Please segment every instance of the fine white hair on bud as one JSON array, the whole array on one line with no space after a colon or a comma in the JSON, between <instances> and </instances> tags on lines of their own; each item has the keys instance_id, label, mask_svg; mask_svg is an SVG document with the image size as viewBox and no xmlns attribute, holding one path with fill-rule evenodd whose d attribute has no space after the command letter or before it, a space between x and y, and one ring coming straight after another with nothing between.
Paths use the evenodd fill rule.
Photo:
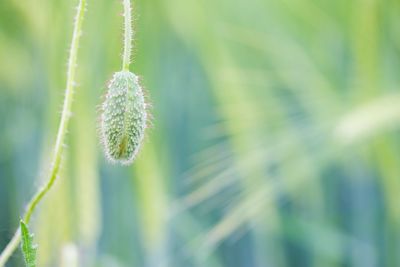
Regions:
<instances>
[{"instance_id":1,"label":"fine white hair on bud","mask_svg":"<svg viewBox=\"0 0 400 267\"><path fill-rule=\"evenodd\" d=\"M136 75L129 71L121 71L115 73L109 85L105 100L102 105L102 109L100 130L105 153L108 159L112 162L127 165L132 163L141 146L143 140L147 122L147 117L146 106L142 89Z\"/></svg>"}]
</instances>

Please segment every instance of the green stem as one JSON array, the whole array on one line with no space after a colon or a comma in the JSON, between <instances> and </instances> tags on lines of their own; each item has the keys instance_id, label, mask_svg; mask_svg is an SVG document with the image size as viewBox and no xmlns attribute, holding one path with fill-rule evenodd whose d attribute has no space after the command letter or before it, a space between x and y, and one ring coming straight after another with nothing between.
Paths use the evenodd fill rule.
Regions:
<instances>
[{"instance_id":1,"label":"green stem","mask_svg":"<svg viewBox=\"0 0 400 267\"><path fill-rule=\"evenodd\" d=\"M41 187L28 204L23 220L28 224L34 211L39 203L51 188L56 180L59 172L63 151L64 142L70 120L71 114L72 103L75 85L76 68L77 64L77 58L79 43L82 31L82 26L85 10L86 0L79 0L75 21L68 62L67 81L64 101L60 124L59 125L55 147L49 177L46 183ZM21 235L19 227L13 237L6 247L0 255L0 267L3 267L18 246L21 240Z\"/></svg>"},{"instance_id":2,"label":"green stem","mask_svg":"<svg viewBox=\"0 0 400 267\"><path fill-rule=\"evenodd\" d=\"M124 42L123 61L122 68L124 71L128 71L130 63L131 57L132 44L133 34L131 16L131 5L130 0L123 0L124 12Z\"/></svg>"}]
</instances>

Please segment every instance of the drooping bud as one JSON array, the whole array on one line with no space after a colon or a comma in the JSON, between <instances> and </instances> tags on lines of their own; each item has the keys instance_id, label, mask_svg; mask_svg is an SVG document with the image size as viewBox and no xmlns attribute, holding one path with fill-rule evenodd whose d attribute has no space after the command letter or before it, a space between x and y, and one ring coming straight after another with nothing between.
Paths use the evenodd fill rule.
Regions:
<instances>
[{"instance_id":1,"label":"drooping bud","mask_svg":"<svg viewBox=\"0 0 400 267\"><path fill-rule=\"evenodd\" d=\"M111 162L125 164L131 164L139 150L144 137L147 120L146 106L142 89L139 84L138 77L134 74L128 71L121 71L115 73L109 85L105 101L102 106L101 125L101 130L102 140L106 156Z\"/></svg>"}]
</instances>

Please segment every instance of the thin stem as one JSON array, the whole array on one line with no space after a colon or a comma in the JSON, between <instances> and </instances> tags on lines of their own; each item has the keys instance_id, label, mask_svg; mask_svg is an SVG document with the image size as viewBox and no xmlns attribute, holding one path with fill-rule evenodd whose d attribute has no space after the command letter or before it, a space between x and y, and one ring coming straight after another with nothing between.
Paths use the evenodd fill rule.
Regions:
<instances>
[{"instance_id":1,"label":"thin stem","mask_svg":"<svg viewBox=\"0 0 400 267\"><path fill-rule=\"evenodd\" d=\"M131 13L131 5L130 0L123 0L124 12L124 42L123 61L122 68L124 71L128 71L129 69L130 62L131 58L132 42L133 36L132 24Z\"/></svg>"},{"instance_id":2,"label":"thin stem","mask_svg":"<svg viewBox=\"0 0 400 267\"><path fill-rule=\"evenodd\" d=\"M59 172L63 151L64 142L71 114L71 110L75 84L75 79L77 62L77 58L79 43L82 32L82 26L85 10L86 0L79 0L78 6L77 8L71 45L68 62L67 79L64 102L63 107L60 124L59 125L51 168L47 182L38 191L31 200L28 205L23 219L26 224L28 224L35 209L42 199L51 188L57 178ZM18 246L21 240L21 235L19 227L13 237L6 247L0 255L0 267L3 267Z\"/></svg>"}]
</instances>

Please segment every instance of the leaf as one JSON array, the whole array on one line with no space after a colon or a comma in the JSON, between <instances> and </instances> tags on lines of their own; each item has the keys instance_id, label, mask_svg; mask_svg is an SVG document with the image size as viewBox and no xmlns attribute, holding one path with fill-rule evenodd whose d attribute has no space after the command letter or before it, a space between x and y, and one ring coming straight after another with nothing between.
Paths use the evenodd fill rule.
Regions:
<instances>
[{"instance_id":1,"label":"leaf","mask_svg":"<svg viewBox=\"0 0 400 267\"><path fill-rule=\"evenodd\" d=\"M26 267L36 267L36 258L37 246L33 244L33 234L30 234L29 230L26 224L21 220L20 223L21 232L22 238L22 242L21 247L25 261L26 265Z\"/></svg>"}]
</instances>

